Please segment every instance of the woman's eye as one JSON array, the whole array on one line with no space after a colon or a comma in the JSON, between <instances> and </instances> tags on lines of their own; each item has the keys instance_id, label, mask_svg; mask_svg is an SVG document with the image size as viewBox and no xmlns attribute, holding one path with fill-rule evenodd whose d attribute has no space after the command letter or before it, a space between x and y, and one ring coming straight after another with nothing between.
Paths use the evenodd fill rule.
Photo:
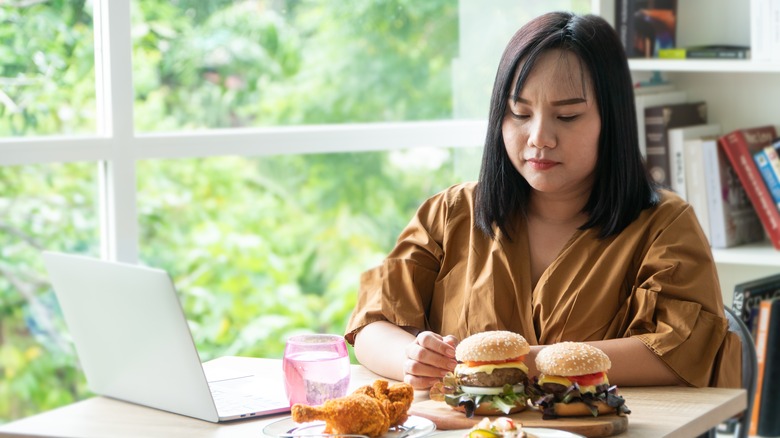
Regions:
<instances>
[{"instance_id":1,"label":"woman's eye","mask_svg":"<svg viewBox=\"0 0 780 438\"><path fill-rule=\"evenodd\" d=\"M561 115L563 116L558 116L559 120L566 122L574 121L578 116L579 115Z\"/></svg>"},{"instance_id":2,"label":"woman's eye","mask_svg":"<svg viewBox=\"0 0 780 438\"><path fill-rule=\"evenodd\" d=\"M522 119L520 120L526 119L530 117L528 114L520 114L513 112L515 111L510 111L513 117L517 119Z\"/></svg>"}]
</instances>

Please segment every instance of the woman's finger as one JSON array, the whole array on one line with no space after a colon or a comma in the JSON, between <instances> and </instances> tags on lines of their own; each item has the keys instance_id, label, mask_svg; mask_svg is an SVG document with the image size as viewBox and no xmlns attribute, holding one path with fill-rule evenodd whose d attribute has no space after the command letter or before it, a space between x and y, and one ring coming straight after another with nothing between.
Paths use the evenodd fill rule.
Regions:
<instances>
[{"instance_id":1,"label":"woman's finger","mask_svg":"<svg viewBox=\"0 0 780 438\"><path fill-rule=\"evenodd\" d=\"M439 379L447 374L449 370L444 369L409 359L410 360L405 361L404 368L404 375L412 375L418 377L431 377Z\"/></svg>"},{"instance_id":2,"label":"woman's finger","mask_svg":"<svg viewBox=\"0 0 780 438\"><path fill-rule=\"evenodd\" d=\"M428 350L432 351L449 358L455 358L455 347L448 341L440 335L429 331L425 332L421 332L416 338L416 343ZM455 339L454 337L448 335L448 338Z\"/></svg>"},{"instance_id":3,"label":"woman's finger","mask_svg":"<svg viewBox=\"0 0 780 438\"><path fill-rule=\"evenodd\" d=\"M439 378L421 377L415 376L408 374L404 374L404 382L412 386L416 390L422 390L431 388L435 384L442 380Z\"/></svg>"},{"instance_id":4,"label":"woman's finger","mask_svg":"<svg viewBox=\"0 0 780 438\"><path fill-rule=\"evenodd\" d=\"M407 359L413 361L439 369L445 373L453 370L457 364L453 357L441 354L437 352L424 347L416 342L414 342L407 345L406 352Z\"/></svg>"},{"instance_id":5,"label":"woman's finger","mask_svg":"<svg viewBox=\"0 0 780 438\"><path fill-rule=\"evenodd\" d=\"M459 341L457 337L450 335L446 335L448 336L443 337L443 341L454 348L456 348L459 343Z\"/></svg>"}]
</instances>

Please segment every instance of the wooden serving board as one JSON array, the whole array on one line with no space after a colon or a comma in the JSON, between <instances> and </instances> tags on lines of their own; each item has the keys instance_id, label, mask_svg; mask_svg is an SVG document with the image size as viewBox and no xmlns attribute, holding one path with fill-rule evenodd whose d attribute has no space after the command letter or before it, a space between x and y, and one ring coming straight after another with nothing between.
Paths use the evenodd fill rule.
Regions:
<instances>
[{"instance_id":1,"label":"wooden serving board","mask_svg":"<svg viewBox=\"0 0 780 438\"><path fill-rule=\"evenodd\" d=\"M542 420L542 412L529 408L524 411L507 416L519 422L525 427L533 427L558 429L590 437L605 437L615 435L626 431L628 426L628 416L606 415L595 417L565 417L549 420ZM444 402L426 400L412 404L409 414L429 419L436 424L438 430L469 429L480 421L483 417L476 415L472 418L467 418L463 412L454 410Z\"/></svg>"}]
</instances>

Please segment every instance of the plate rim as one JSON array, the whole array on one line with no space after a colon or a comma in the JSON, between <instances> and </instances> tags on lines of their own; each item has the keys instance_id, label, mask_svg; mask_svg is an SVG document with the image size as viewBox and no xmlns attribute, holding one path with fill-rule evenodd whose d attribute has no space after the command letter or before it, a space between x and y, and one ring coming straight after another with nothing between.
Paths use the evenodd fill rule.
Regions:
<instances>
[{"instance_id":1,"label":"plate rim","mask_svg":"<svg viewBox=\"0 0 780 438\"><path fill-rule=\"evenodd\" d=\"M529 427L523 426L523 430L532 433L539 433L539 431L553 431L557 433L561 433L568 434L565 438L585 438L585 436L583 435L561 429L550 428L544 427ZM543 435L539 438L545 438Z\"/></svg>"},{"instance_id":2,"label":"plate rim","mask_svg":"<svg viewBox=\"0 0 780 438\"><path fill-rule=\"evenodd\" d=\"M304 425L309 425L309 428L317 423L325 424L325 421L316 421L305 423L297 423L293 421L291 415L286 416L273 421L272 421L264 426L261 432L265 437L278 437L278 434L266 432L269 427L279 424L287 424L288 421L291 426ZM409 415L404 425L411 419L413 418L417 421L422 421L426 427L424 430L428 431L423 434L417 434L413 433L407 436L409 438L419 438L427 436L433 433L437 430L436 424L430 419L416 415ZM290 430L294 431L298 427L294 427Z\"/></svg>"}]
</instances>

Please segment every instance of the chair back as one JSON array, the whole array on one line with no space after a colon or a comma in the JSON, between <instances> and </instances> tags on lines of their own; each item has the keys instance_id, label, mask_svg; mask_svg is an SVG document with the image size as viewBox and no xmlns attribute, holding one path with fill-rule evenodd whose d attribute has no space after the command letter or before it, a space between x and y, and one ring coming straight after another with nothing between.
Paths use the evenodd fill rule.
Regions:
<instances>
[{"instance_id":1,"label":"chair back","mask_svg":"<svg viewBox=\"0 0 780 438\"><path fill-rule=\"evenodd\" d=\"M725 313L727 318L730 331L738 335L741 341L742 347L741 351L742 367L742 386L747 392L747 407L740 418L733 419L736 423L736 428L734 436L738 438L747 438L753 407L754 396L756 389L757 363L757 355L753 338L751 333L748 328L740 318L727 306L725 306Z\"/></svg>"}]
</instances>

